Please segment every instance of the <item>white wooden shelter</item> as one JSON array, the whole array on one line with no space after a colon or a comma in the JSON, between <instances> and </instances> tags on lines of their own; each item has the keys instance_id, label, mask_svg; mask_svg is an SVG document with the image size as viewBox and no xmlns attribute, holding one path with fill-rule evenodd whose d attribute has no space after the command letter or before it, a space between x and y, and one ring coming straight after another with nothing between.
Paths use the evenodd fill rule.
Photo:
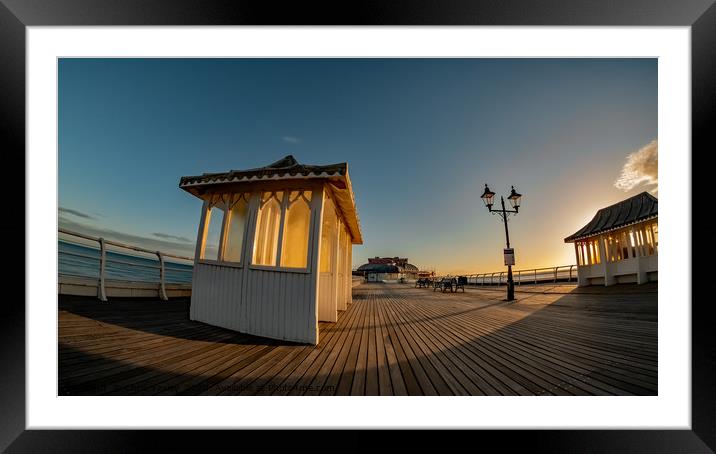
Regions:
<instances>
[{"instance_id":1,"label":"white wooden shelter","mask_svg":"<svg viewBox=\"0 0 716 454\"><path fill-rule=\"evenodd\" d=\"M351 303L352 244L362 244L362 237L354 197L346 163L321 166L299 164L291 155L262 168L181 177L179 187L203 200L196 247L190 311L191 319L249 334L317 345L319 340L318 321L337 321L337 314Z\"/></svg>"},{"instance_id":2,"label":"white wooden shelter","mask_svg":"<svg viewBox=\"0 0 716 454\"><path fill-rule=\"evenodd\" d=\"M591 221L581 229L563 241L575 243L579 286L594 285L612 285L618 283L644 283L658 280L658 200L646 191L618 203L599 210Z\"/></svg>"}]
</instances>

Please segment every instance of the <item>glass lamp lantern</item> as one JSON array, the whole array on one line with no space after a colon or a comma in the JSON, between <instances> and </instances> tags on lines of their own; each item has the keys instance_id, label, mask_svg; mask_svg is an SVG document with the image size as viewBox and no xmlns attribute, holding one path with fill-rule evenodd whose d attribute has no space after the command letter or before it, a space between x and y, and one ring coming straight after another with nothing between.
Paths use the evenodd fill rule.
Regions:
<instances>
[{"instance_id":1,"label":"glass lamp lantern","mask_svg":"<svg viewBox=\"0 0 716 454\"><path fill-rule=\"evenodd\" d=\"M487 185L486 183L485 186L483 194L482 193L481 198L486 206L490 211L493 204L493 200L495 193L491 191L490 190Z\"/></svg>"},{"instance_id":2,"label":"glass lamp lantern","mask_svg":"<svg viewBox=\"0 0 716 454\"><path fill-rule=\"evenodd\" d=\"M511 192L508 198L512 206L515 210L518 210L520 206L521 200L522 195L516 192L514 188L514 186L511 187Z\"/></svg>"}]
</instances>

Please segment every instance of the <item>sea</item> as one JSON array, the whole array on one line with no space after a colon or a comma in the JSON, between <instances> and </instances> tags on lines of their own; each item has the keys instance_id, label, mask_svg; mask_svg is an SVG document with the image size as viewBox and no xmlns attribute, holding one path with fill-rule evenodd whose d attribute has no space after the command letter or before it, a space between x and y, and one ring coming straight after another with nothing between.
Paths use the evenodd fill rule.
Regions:
<instances>
[{"instance_id":1,"label":"sea","mask_svg":"<svg viewBox=\"0 0 716 454\"><path fill-rule=\"evenodd\" d=\"M159 262L157 258L149 258L113 251L108 249L106 253L105 275L106 279L145 282L159 282ZM58 240L58 273L73 276L99 278L99 267L100 249L67 241ZM165 283L191 283L193 266L189 264L176 262L169 258L165 258ZM117 263L112 260L122 261L128 263ZM81 254L88 257L77 256L73 254Z\"/></svg>"}]
</instances>

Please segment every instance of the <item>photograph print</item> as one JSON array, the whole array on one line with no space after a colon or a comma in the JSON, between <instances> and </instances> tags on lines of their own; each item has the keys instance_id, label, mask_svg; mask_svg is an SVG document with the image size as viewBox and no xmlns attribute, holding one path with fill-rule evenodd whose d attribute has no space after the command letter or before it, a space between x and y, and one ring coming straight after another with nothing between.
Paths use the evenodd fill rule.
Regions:
<instances>
[{"instance_id":1,"label":"photograph print","mask_svg":"<svg viewBox=\"0 0 716 454\"><path fill-rule=\"evenodd\" d=\"M658 60L654 58L58 58L58 395L489 396L658 396L657 326L658 266Z\"/></svg>"}]
</instances>

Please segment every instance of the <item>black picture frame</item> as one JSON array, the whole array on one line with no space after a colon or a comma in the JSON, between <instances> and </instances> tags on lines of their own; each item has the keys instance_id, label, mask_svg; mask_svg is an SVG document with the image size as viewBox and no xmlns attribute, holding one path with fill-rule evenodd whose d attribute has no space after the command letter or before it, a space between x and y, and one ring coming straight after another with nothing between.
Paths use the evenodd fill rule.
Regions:
<instances>
[{"instance_id":1,"label":"black picture frame","mask_svg":"<svg viewBox=\"0 0 716 454\"><path fill-rule=\"evenodd\" d=\"M626 0L607 2L598 0L496 1L488 0L388 2L355 2L338 7L296 2L278 5L271 1L157 0L0 0L0 141L5 164L11 155L24 165L25 145L25 28L29 26L100 25L460 25L691 26L692 37L692 161L710 147L709 134L716 104L716 7L713 0L688 0L672 1ZM709 299L697 300L692 298L692 430L604 430L487 431L460 433L473 446L494 446L495 441L507 447L554 452L713 452L716 447L716 372L716 350L712 333ZM122 452L137 448L154 449L167 436L187 447L198 444L220 447L225 442L235 444L238 437L227 431L198 433L155 431L25 430L25 307L14 299L0 305L0 376L0 450L11 452L81 452L85 451ZM289 436L270 436L272 450L291 449L301 443L316 443L315 435L294 432ZM336 431L330 434L345 447L371 449L363 433ZM401 441L385 441L385 449L394 449L406 442L423 444L425 432L412 432ZM705 272L692 267L695 283ZM451 434L448 446L458 443ZM207 436L212 437L211 445L203 444ZM686 304L690 301L669 301L674 304ZM445 434L436 434L445 441Z\"/></svg>"}]
</instances>

